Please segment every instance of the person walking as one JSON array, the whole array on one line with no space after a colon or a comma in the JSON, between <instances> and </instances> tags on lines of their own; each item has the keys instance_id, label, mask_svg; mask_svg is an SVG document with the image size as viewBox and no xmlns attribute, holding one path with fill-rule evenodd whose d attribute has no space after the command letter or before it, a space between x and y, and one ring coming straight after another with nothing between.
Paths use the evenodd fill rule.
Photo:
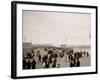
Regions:
<instances>
[{"instance_id":1,"label":"person walking","mask_svg":"<svg viewBox=\"0 0 100 80\"><path fill-rule=\"evenodd\" d=\"M76 67L80 67L80 62L78 57L76 64Z\"/></svg>"}]
</instances>

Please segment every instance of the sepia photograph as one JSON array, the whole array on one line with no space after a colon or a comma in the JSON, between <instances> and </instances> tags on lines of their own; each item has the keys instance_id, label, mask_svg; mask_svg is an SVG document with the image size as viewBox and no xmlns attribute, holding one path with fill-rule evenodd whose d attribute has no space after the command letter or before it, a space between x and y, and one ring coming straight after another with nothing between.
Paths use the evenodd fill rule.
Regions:
<instances>
[{"instance_id":1,"label":"sepia photograph","mask_svg":"<svg viewBox=\"0 0 100 80\"><path fill-rule=\"evenodd\" d=\"M11 63L11 76L13 79L24 78L47 77L58 76L83 75L86 74L97 74L97 6L79 5L62 4L48 3L28 2L13 1L12 4L11 10L12 16L12 42Z\"/></svg>"},{"instance_id":2,"label":"sepia photograph","mask_svg":"<svg viewBox=\"0 0 100 80\"><path fill-rule=\"evenodd\" d=\"M23 10L23 49L23 68L24 70L29 69L38 69L53 68L72 67L78 67L91 66L91 14L87 13L88 14L84 13L58 12L41 11L27 10Z\"/></svg>"}]
</instances>

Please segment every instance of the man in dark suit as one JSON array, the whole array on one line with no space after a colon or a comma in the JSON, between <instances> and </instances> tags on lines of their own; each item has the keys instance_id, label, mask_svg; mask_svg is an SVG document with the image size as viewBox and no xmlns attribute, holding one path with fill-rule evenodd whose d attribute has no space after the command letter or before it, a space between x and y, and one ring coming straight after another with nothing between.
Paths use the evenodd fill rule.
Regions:
<instances>
[{"instance_id":1,"label":"man in dark suit","mask_svg":"<svg viewBox=\"0 0 100 80\"><path fill-rule=\"evenodd\" d=\"M33 59L32 64L32 69L36 69L36 63L35 59Z\"/></svg>"},{"instance_id":2,"label":"man in dark suit","mask_svg":"<svg viewBox=\"0 0 100 80\"><path fill-rule=\"evenodd\" d=\"M80 67L80 62L78 57L76 64L76 67Z\"/></svg>"}]
</instances>

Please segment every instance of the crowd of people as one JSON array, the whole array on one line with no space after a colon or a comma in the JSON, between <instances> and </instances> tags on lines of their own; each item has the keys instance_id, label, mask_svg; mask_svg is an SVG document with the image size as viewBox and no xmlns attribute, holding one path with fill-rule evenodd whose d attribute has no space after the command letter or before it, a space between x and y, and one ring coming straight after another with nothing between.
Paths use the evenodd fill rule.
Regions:
<instances>
[{"instance_id":1,"label":"crowd of people","mask_svg":"<svg viewBox=\"0 0 100 80\"><path fill-rule=\"evenodd\" d=\"M37 64L41 64L40 67L41 68L59 68L61 67L61 63L58 63L57 61L59 58L62 59L64 58L66 63L69 63L70 67L80 67L81 61L80 63L80 58L84 56L84 55L88 57L89 56L89 52L87 51L80 51L74 52L74 51L73 49L65 48L60 48L48 47L50 48L46 47L47 48L41 47L43 48L33 48L29 50L31 51L27 52L26 53L23 49L23 69L37 69L37 65L36 67Z\"/></svg>"}]
</instances>

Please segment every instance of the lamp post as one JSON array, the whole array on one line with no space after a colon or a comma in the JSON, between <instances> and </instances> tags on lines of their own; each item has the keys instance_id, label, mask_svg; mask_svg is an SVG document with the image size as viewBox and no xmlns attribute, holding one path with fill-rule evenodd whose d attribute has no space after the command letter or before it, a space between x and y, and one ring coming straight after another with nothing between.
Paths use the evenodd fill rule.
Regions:
<instances>
[{"instance_id":1,"label":"lamp post","mask_svg":"<svg viewBox=\"0 0 100 80\"><path fill-rule=\"evenodd\" d=\"M67 42L68 38L66 36L65 38L65 43L67 46Z\"/></svg>"},{"instance_id":2,"label":"lamp post","mask_svg":"<svg viewBox=\"0 0 100 80\"><path fill-rule=\"evenodd\" d=\"M89 33L89 39L91 39L91 33Z\"/></svg>"}]
</instances>

